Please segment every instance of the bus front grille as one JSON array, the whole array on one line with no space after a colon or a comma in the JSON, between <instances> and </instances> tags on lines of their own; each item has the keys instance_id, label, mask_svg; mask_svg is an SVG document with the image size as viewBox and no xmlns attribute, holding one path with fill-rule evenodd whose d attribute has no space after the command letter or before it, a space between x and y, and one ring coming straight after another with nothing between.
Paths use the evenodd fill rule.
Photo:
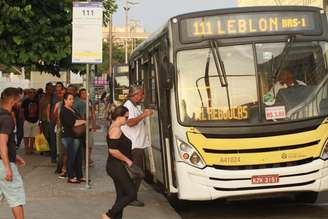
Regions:
<instances>
[{"instance_id":1,"label":"bus front grille","mask_svg":"<svg viewBox=\"0 0 328 219\"><path fill-rule=\"evenodd\" d=\"M309 147L319 144L320 140L310 142L301 144L284 146L278 146L265 148L261 148L243 149L223 150L215 149L211 149L205 148L203 149L205 153L218 154L234 154L253 153L259 153L270 152L287 150L291 150Z\"/></svg>"},{"instance_id":2,"label":"bus front grille","mask_svg":"<svg viewBox=\"0 0 328 219\"><path fill-rule=\"evenodd\" d=\"M296 166L306 164L311 162L315 159L311 158L306 158L308 159L299 160L295 161L278 163L272 164L267 164L253 165L249 165L231 166L215 165L211 166L215 168L215 169L226 170L244 170L261 169L274 168L287 167Z\"/></svg>"}]
</instances>

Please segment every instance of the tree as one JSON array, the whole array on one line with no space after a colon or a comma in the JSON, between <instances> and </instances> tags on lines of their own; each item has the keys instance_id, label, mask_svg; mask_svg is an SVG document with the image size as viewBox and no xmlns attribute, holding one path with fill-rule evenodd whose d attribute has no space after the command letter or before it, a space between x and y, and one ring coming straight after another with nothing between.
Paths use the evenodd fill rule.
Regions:
<instances>
[{"instance_id":1,"label":"tree","mask_svg":"<svg viewBox=\"0 0 328 219\"><path fill-rule=\"evenodd\" d=\"M33 69L43 72L48 72L58 76L60 70L71 70L75 72L80 72L83 68L79 65L73 65L71 62L71 56L72 44L71 40L72 30L72 0L0 0L0 63L9 66L25 67L27 71ZM104 15L104 23L107 23L109 14L116 10L115 0L102 0L105 8Z\"/></svg>"},{"instance_id":2,"label":"tree","mask_svg":"<svg viewBox=\"0 0 328 219\"><path fill-rule=\"evenodd\" d=\"M112 51L113 55L112 57L113 61L112 60L114 66L116 64L121 64L125 62L125 52L123 47L119 45L114 44L113 47ZM98 65L98 71L99 73L103 73L108 72L108 70L109 64L108 66L109 58L108 44L109 43L105 42L103 44L103 63Z\"/></svg>"}]
</instances>

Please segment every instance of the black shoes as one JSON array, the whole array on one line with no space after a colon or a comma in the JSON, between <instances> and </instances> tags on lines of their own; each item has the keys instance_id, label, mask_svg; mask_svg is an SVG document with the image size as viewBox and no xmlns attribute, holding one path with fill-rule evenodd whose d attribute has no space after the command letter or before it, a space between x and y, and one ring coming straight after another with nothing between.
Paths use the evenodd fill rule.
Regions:
<instances>
[{"instance_id":1,"label":"black shoes","mask_svg":"<svg viewBox=\"0 0 328 219\"><path fill-rule=\"evenodd\" d=\"M146 205L144 203L138 200L136 200L132 202L128 205L130 206L139 207L143 207Z\"/></svg>"}]
</instances>

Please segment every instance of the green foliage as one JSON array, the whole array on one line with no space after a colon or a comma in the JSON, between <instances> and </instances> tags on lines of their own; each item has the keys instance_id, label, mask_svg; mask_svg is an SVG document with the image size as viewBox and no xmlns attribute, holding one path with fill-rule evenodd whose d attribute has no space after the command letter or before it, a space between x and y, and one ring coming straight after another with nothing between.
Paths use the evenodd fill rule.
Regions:
<instances>
[{"instance_id":1,"label":"green foliage","mask_svg":"<svg viewBox=\"0 0 328 219\"><path fill-rule=\"evenodd\" d=\"M110 20L110 15L114 13L117 9L117 3L116 5L115 0L103 0L103 5L105 9L104 13L103 22L104 20L104 25L107 26Z\"/></svg>"},{"instance_id":2,"label":"green foliage","mask_svg":"<svg viewBox=\"0 0 328 219\"><path fill-rule=\"evenodd\" d=\"M71 70L75 72L80 72L85 67L80 65L72 65L71 60L71 54L72 44L71 40L72 30L72 0L0 0L0 63L9 66L25 67L27 71L32 69L51 73L58 76L60 70ZM115 0L103 0L105 9L104 14L104 22L108 22L109 14L116 10Z\"/></svg>"},{"instance_id":3,"label":"green foliage","mask_svg":"<svg viewBox=\"0 0 328 219\"><path fill-rule=\"evenodd\" d=\"M113 65L117 64L121 64L125 62L125 52L124 47L118 45L114 45L113 48Z\"/></svg>"},{"instance_id":4,"label":"green foliage","mask_svg":"<svg viewBox=\"0 0 328 219\"><path fill-rule=\"evenodd\" d=\"M125 59L125 55L124 48L118 45L113 45L112 50L112 59L113 65L117 64L121 64L124 63ZM109 52L108 45L107 43L103 43L103 63L100 65L98 65L98 69L99 73L106 73L110 71L108 69L109 65Z\"/></svg>"}]
</instances>

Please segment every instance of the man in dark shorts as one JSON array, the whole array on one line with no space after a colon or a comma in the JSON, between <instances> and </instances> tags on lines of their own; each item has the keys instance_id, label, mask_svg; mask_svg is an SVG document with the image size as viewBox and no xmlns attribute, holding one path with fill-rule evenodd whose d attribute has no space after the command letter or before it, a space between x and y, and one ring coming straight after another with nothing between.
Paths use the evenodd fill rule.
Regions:
<instances>
[{"instance_id":1,"label":"man in dark shorts","mask_svg":"<svg viewBox=\"0 0 328 219\"><path fill-rule=\"evenodd\" d=\"M22 178L19 173L16 164L19 166L24 166L25 162L20 156L16 155L16 151L15 138L14 132L15 124L11 113L13 106L19 102L19 91L15 88L9 88L5 89L1 94L0 111L0 198L5 197L9 205L12 209L13 214L15 219L24 219L24 213L23 206L26 203L25 198L25 193Z\"/></svg>"}]
</instances>

